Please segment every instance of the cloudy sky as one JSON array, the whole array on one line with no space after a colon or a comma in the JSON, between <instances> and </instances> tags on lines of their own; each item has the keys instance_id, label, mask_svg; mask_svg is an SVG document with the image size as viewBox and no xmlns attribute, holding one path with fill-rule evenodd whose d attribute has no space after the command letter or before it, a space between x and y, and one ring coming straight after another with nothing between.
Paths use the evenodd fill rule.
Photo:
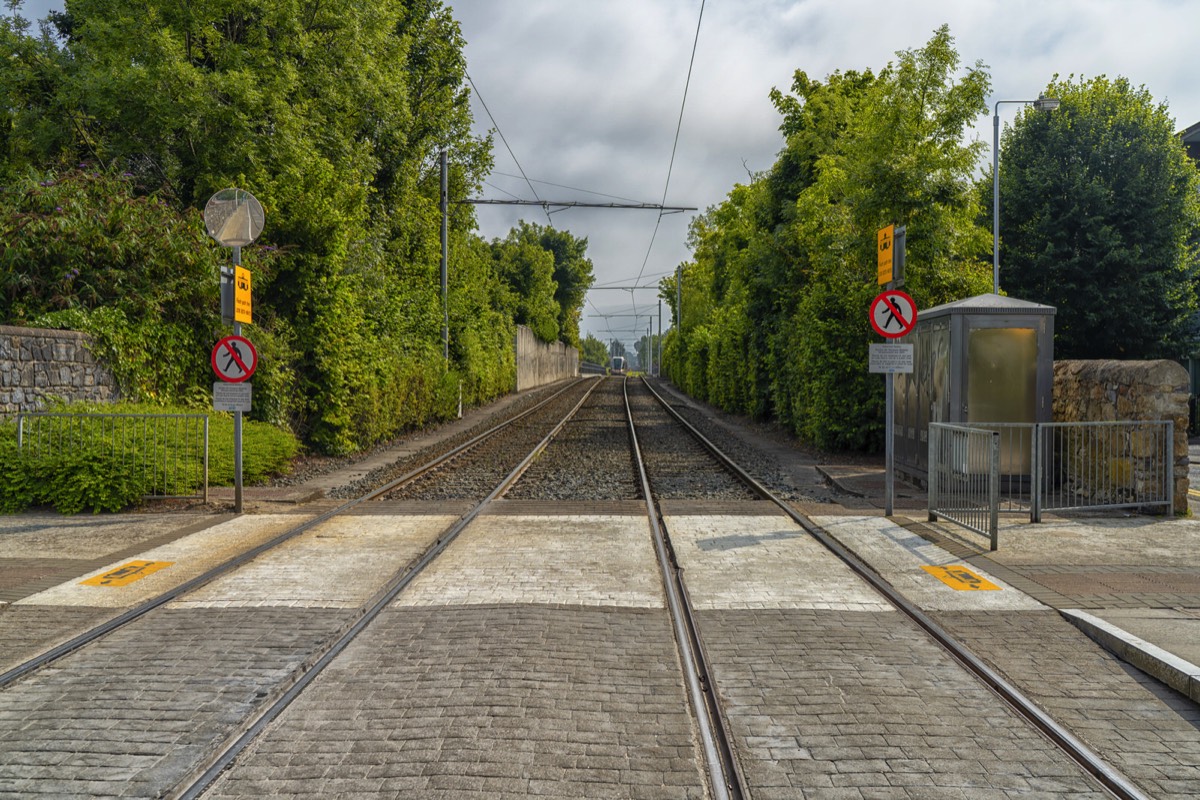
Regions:
<instances>
[{"instance_id":1,"label":"cloudy sky","mask_svg":"<svg viewBox=\"0 0 1200 800\"><path fill-rule=\"evenodd\" d=\"M1123 75L1167 104L1180 130L1200 120L1200 84L1193 71L1196 32L1200 30L1200 1L1184 0L705 0L680 0L450 0L462 28L471 78L518 162L497 138L496 169L484 196L532 198L532 191L519 176L522 169L541 199L607 201L602 197L535 182L540 181L651 203L670 205L706 208L722 201L734 184L770 167L782 145L778 116L768 98L773 86L786 91L797 68L820 80L835 70L881 68L900 50L923 47L938 26L948 23L964 64L983 61L992 77L993 95L988 101L1036 98L1053 75ZM584 310L583 329L602 339L619 338L629 344L658 319L601 315L657 313L656 290L616 291L601 286L653 285L688 257L687 226L695 212L658 217L655 211L576 209L554 213L554 225L587 237L597 279ZM517 218L546 223L546 214L536 207L479 207L481 234L502 237ZM673 166L668 173L694 41L697 46ZM973 135L992 146L991 112L980 116ZM477 97L474 112L480 131L494 126ZM1017 105L1001 106L1002 125L1015 117Z\"/></svg>"},{"instance_id":2,"label":"cloudy sky","mask_svg":"<svg viewBox=\"0 0 1200 800\"><path fill-rule=\"evenodd\" d=\"M706 208L722 201L734 184L770 167L782 145L778 117L767 96L774 86L786 91L797 68L820 80L834 70L881 68L900 50L921 48L940 24L949 24L964 65L982 60L992 77L993 96L987 101L1033 99L1054 75L1123 75L1168 105L1179 130L1200 121L1200 85L1194 70L1195 35L1200 29L1200 0L703 0L447 0L464 33L469 72L478 92L473 109L479 133L497 127L509 147L496 137L495 168L483 197L606 202L640 202ZM656 281L690 257L685 238L693 212L664 215L645 210L573 209L553 213L553 224L588 240L597 280L584 310L583 329L602 339L619 338L629 345L658 320L636 314L657 313ZM518 218L546 224L548 216L538 207L478 206L481 235L502 238ZM24 15L37 19L61 0L27 0ZM991 111L979 117L973 134L991 147ZM1018 107L1002 106L1001 123L1011 122ZM695 56L684 105L684 91L694 44ZM650 286L633 292L603 286Z\"/></svg>"}]
</instances>

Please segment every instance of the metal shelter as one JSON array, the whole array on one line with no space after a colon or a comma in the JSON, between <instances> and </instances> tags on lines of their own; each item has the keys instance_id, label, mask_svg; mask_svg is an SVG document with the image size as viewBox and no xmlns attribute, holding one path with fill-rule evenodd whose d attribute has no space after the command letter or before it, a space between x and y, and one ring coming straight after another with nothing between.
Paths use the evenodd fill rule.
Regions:
<instances>
[{"instance_id":1,"label":"metal shelter","mask_svg":"<svg viewBox=\"0 0 1200 800\"><path fill-rule=\"evenodd\" d=\"M917 482L925 482L928 470L928 431L930 422L955 423L1050 422L1052 411L1054 307L990 293L922 310L914 331L905 340L914 345L914 372L896 375L894 425L896 470ZM1001 474L1029 474L1029 444L1010 441L1001 449Z\"/></svg>"}]
</instances>

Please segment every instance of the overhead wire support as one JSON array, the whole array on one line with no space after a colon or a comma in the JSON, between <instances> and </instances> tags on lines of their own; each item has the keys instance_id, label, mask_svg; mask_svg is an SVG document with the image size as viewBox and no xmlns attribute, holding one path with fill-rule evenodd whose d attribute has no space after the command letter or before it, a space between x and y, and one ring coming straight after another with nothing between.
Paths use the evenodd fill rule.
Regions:
<instances>
[{"instance_id":1,"label":"overhead wire support","mask_svg":"<svg viewBox=\"0 0 1200 800\"><path fill-rule=\"evenodd\" d=\"M552 207L557 209L576 208L601 208L658 210L661 214L672 213L679 213L698 210L698 207L668 206L652 203L602 203L574 201L526 200L516 199L512 200L494 199L466 199L454 201L460 204L489 205L517 205L540 206L547 210Z\"/></svg>"}]
</instances>

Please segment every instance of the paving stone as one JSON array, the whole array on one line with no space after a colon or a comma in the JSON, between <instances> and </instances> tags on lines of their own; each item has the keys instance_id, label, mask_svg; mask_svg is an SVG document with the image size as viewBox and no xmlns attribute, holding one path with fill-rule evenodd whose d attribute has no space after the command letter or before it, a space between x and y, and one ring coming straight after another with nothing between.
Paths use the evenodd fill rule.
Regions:
<instances>
[{"instance_id":1,"label":"paving stone","mask_svg":"<svg viewBox=\"0 0 1200 800\"><path fill-rule=\"evenodd\" d=\"M241 775L246 774L263 786L252 769L261 757L288 753L291 763L302 763L336 745L343 734L307 724L314 716L368 730L372 722L384 721L392 735L376 740L375 764L343 762L337 767L340 779L368 776L382 762L394 768L407 763L429 780L429 790L455 791L457 797L494 797L497 793L581 797L663 797L662 786L672 785L672 797L703 797L703 778L691 743L694 732L677 671L660 667L675 660L669 623L661 609L530 606L463 606L435 609L420 606L402 606L386 612L302 696L236 766L218 780L207 797L246 797ZM514 682L535 687L538 697L551 701L512 715L513 706L497 706L494 690ZM580 696L600 701L598 708L580 711L573 707ZM531 758L514 761L512 744L522 741ZM377 697L405 696L405 704L379 704ZM290 780L289 768L275 771L275 780Z\"/></svg>"}]
</instances>

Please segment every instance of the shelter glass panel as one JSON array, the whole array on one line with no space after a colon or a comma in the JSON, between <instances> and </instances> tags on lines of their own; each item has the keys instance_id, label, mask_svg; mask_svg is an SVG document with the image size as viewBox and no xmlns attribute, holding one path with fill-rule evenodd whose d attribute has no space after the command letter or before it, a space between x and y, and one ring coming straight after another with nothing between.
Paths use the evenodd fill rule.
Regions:
<instances>
[{"instance_id":1,"label":"shelter glass panel","mask_svg":"<svg viewBox=\"0 0 1200 800\"><path fill-rule=\"evenodd\" d=\"M1038 332L1032 328L980 328L971 330L968 335L967 369L968 423L1014 422L1031 423L1036 421ZM1027 436L1020 436L1018 441L1006 436L1001 449L1001 473L1008 475L1029 473L1031 450Z\"/></svg>"}]
</instances>

